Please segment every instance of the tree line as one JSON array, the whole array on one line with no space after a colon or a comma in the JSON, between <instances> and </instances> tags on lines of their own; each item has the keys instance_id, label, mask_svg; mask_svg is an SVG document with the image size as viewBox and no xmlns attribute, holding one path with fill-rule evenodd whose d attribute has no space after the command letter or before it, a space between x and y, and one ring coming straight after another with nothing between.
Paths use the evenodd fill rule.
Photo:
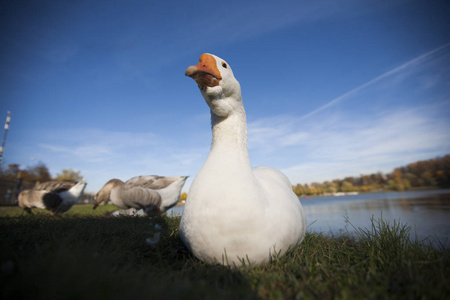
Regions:
<instances>
[{"instance_id":1,"label":"tree line","mask_svg":"<svg viewBox=\"0 0 450 300\"><path fill-rule=\"evenodd\" d=\"M347 177L343 179L337 179L320 183L315 182L310 184L298 184L292 187L294 192L299 196L323 195L332 194L340 192L356 192L360 193L369 192L377 192L389 190L396 191L425 188L446 188L450 187L450 154L442 157L411 163L406 166L395 168L391 173L383 174L380 172L368 175L362 175L358 177Z\"/></svg>"},{"instance_id":2,"label":"tree line","mask_svg":"<svg viewBox=\"0 0 450 300\"><path fill-rule=\"evenodd\" d=\"M23 168L18 164L9 164L6 170L0 170L0 175L1 179L16 180L19 178L24 182L35 185L34 184L53 180L65 182L78 181L82 179L80 171L75 171L70 168L68 169L64 169L53 178L45 164L40 162L36 165Z\"/></svg>"}]
</instances>

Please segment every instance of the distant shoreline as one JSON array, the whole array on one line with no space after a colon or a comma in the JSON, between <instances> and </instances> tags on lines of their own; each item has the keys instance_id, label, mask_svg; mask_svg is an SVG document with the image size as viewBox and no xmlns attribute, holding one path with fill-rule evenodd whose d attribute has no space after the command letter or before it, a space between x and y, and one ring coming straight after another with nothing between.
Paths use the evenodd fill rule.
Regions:
<instances>
[{"instance_id":1,"label":"distant shoreline","mask_svg":"<svg viewBox=\"0 0 450 300\"><path fill-rule=\"evenodd\" d=\"M391 192L411 192L420 191L437 190L441 190L448 189L448 187L431 186L427 187L419 187L411 188L406 190L398 191L399 190L384 189L375 191L361 192L347 192L327 193L311 195L303 195L297 196L301 199L302 198L323 197L326 197L335 196L335 197L351 195L370 194L384 193Z\"/></svg>"}]
</instances>

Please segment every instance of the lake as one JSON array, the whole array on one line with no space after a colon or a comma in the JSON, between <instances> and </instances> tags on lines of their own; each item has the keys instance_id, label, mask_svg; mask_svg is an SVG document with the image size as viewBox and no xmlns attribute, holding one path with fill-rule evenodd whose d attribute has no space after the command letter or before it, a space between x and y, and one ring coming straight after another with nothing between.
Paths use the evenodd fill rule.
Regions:
<instances>
[{"instance_id":1,"label":"lake","mask_svg":"<svg viewBox=\"0 0 450 300\"><path fill-rule=\"evenodd\" d=\"M411 226L411 234L421 240L428 238L441 241L446 247L450 248L450 241L446 241L450 235L450 188L440 190L416 191L374 193L354 195L334 196L302 198L300 200L305 210L306 214L309 232L322 232L331 236L336 236L346 233L354 233L354 227L371 228L371 221L372 215L375 219L382 218L392 224L395 219L405 225ZM175 213L182 213L183 205L169 210Z\"/></svg>"}]
</instances>

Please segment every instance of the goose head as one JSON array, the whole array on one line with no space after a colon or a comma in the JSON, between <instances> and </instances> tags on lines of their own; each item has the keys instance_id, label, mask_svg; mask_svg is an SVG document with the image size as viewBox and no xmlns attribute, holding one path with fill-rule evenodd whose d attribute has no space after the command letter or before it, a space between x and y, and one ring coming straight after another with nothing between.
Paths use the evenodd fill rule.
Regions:
<instances>
[{"instance_id":1,"label":"goose head","mask_svg":"<svg viewBox=\"0 0 450 300\"><path fill-rule=\"evenodd\" d=\"M220 117L227 117L239 108L243 108L240 85L234 76L231 68L226 61L212 54L205 53L200 56L199 63L194 66L190 66L186 71L185 75L193 78L196 82L206 102L210 108L212 113Z\"/></svg>"},{"instance_id":2,"label":"goose head","mask_svg":"<svg viewBox=\"0 0 450 300\"><path fill-rule=\"evenodd\" d=\"M93 209L96 209L97 206L102 205L106 205L110 200L110 196L112 189L119 186L123 184L123 181L122 181L118 179L110 179L95 196L94 199L95 203Z\"/></svg>"}]
</instances>

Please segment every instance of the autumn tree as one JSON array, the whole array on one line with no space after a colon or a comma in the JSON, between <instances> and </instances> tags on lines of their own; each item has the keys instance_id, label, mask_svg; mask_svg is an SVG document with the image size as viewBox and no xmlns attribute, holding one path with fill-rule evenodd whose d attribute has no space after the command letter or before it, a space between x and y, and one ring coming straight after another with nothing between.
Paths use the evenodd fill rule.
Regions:
<instances>
[{"instance_id":1,"label":"autumn tree","mask_svg":"<svg viewBox=\"0 0 450 300\"><path fill-rule=\"evenodd\" d=\"M340 190L340 191L345 192L353 192L355 190L353 184L350 180L344 180L341 185Z\"/></svg>"},{"instance_id":2,"label":"autumn tree","mask_svg":"<svg viewBox=\"0 0 450 300\"><path fill-rule=\"evenodd\" d=\"M24 181L30 183L43 182L53 180L47 168L43 163L39 162L37 165L28 167L22 170L19 164L12 164L8 165L8 169L3 173L4 177L13 180L20 177Z\"/></svg>"},{"instance_id":3,"label":"autumn tree","mask_svg":"<svg viewBox=\"0 0 450 300\"><path fill-rule=\"evenodd\" d=\"M29 174L31 174L35 177L35 181L38 182L44 182L52 180L52 178L47 167L42 163L39 163L38 165L30 169L29 170Z\"/></svg>"},{"instance_id":4,"label":"autumn tree","mask_svg":"<svg viewBox=\"0 0 450 300\"><path fill-rule=\"evenodd\" d=\"M324 186L323 189L325 193L332 194L338 192L338 187L335 182L326 181L323 185Z\"/></svg>"},{"instance_id":5,"label":"autumn tree","mask_svg":"<svg viewBox=\"0 0 450 300\"><path fill-rule=\"evenodd\" d=\"M75 171L70 168L68 169L63 169L62 172L55 177L55 180L60 181L66 182L79 181L83 178L80 174L80 171Z\"/></svg>"},{"instance_id":6,"label":"autumn tree","mask_svg":"<svg viewBox=\"0 0 450 300\"><path fill-rule=\"evenodd\" d=\"M302 185L300 184L295 185L297 186L292 186L293 192L298 196L300 196L304 194L304 189Z\"/></svg>"},{"instance_id":7,"label":"autumn tree","mask_svg":"<svg viewBox=\"0 0 450 300\"><path fill-rule=\"evenodd\" d=\"M180 199L178 200L183 201L184 199L184 202L187 198L187 193L184 192L180 195Z\"/></svg>"},{"instance_id":8,"label":"autumn tree","mask_svg":"<svg viewBox=\"0 0 450 300\"><path fill-rule=\"evenodd\" d=\"M412 188L429 187L450 187L450 155L424 161L418 161L407 165L407 166L395 168L392 172L385 175L380 172L368 175L362 175L358 177L347 177L343 179L336 179L330 182L305 184L306 185L299 184L292 186L293 192L299 196L306 195L331 194L337 192L350 192L354 191L359 192L379 191L385 189L400 191L408 190Z\"/></svg>"}]
</instances>

